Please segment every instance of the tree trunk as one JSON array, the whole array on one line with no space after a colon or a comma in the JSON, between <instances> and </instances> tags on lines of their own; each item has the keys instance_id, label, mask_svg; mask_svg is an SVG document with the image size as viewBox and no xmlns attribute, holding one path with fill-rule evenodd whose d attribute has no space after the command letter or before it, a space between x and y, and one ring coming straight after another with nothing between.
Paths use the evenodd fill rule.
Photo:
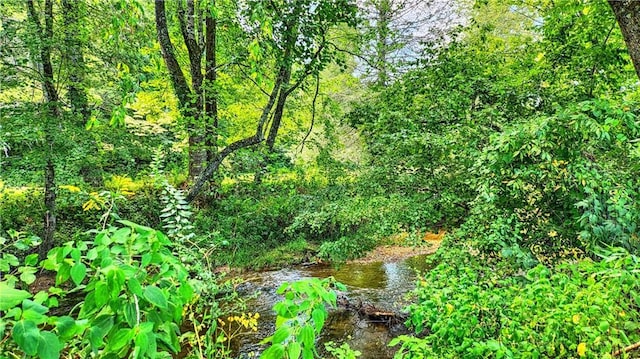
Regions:
<instances>
[{"instance_id":1,"label":"tree trunk","mask_svg":"<svg viewBox=\"0 0 640 359\"><path fill-rule=\"evenodd\" d=\"M40 42L40 48L39 55L42 66L43 76L43 89L45 100L46 115L44 128L46 144L50 147L46 154L46 162L44 170L44 194L45 210L43 230L43 241L39 249L39 253L41 257L45 257L47 253L54 245L54 236L56 228L56 193L55 174L53 158L54 148L54 142L53 133L56 129L56 122L60 119L59 98L54 82L53 68L51 60L51 42L53 38L53 0L45 0L44 27L43 28L33 2L33 0L27 0L27 6L28 16L30 20L35 26Z\"/></svg>"},{"instance_id":2,"label":"tree trunk","mask_svg":"<svg viewBox=\"0 0 640 359\"><path fill-rule=\"evenodd\" d=\"M205 69L205 77L204 96L206 119L206 138L205 142L207 154L207 159L208 163L212 162L215 158L217 151L218 121L218 109L216 85L217 77L217 60L216 56L217 46L217 19L207 15L205 22L205 60L206 64ZM215 6L215 1L212 5Z\"/></svg>"},{"instance_id":3,"label":"tree trunk","mask_svg":"<svg viewBox=\"0 0 640 359\"><path fill-rule=\"evenodd\" d=\"M206 116L203 116L202 101L203 103L203 92L202 88L203 80L201 65L203 55L197 39L195 19L196 15L195 4L193 0L186 0L186 8L183 7L182 1L178 1L178 17L182 36L188 52L191 78L192 97L188 106L184 112L187 123L187 129L189 140L189 178L192 182L202 171L206 162L207 156L205 145L206 132L202 122L206 120Z\"/></svg>"},{"instance_id":4,"label":"tree trunk","mask_svg":"<svg viewBox=\"0 0 640 359\"><path fill-rule=\"evenodd\" d=\"M638 77L640 78L640 1L634 0L608 0L609 3L615 15L617 21L619 25L625 41L632 61Z\"/></svg>"},{"instance_id":5,"label":"tree trunk","mask_svg":"<svg viewBox=\"0 0 640 359\"><path fill-rule=\"evenodd\" d=\"M378 71L376 80L376 84L381 87L385 86L389 83L388 56L389 46L390 26L392 6L391 2L387 0L383 0L376 4L378 15L376 22L376 58L375 63Z\"/></svg>"},{"instance_id":6,"label":"tree trunk","mask_svg":"<svg viewBox=\"0 0 640 359\"><path fill-rule=\"evenodd\" d=\"M67 88L68 92L67 96L71 105L72 112L80 122L82 126L87 122L91 114L88 104L87 96L84 85L85 65L81 43L79 36L82 26L80 22L82 15L80 11L81 0L62 0L62 12L65 34L64 38L65 46L63 51L69 74L68 84Z\"/></svg>"}]
</instances>

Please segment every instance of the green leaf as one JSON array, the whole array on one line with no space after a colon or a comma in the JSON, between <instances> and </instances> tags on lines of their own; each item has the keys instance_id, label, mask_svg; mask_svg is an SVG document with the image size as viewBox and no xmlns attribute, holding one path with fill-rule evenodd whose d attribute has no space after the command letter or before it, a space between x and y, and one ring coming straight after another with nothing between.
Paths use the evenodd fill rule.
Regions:
<instances>
[{"instance_id":1,"label":"green leaf","mask_svg":"<svg viewBox=\"0 0 640 359\"><path fill-rule=\"evenodd\" d=\"M38 260L38 254L36 253L32 254L31 254L25 257L25 265L31 266L35 266L37 264Z\"/></svg>"},{"instance_id":2,"label":"green leaf","mask_svg":"<svg viewBox=\"0 0 640 359\"><path fill-rule=\"evenodd\" d=\"M285 350L284 346L281 344L274 344L262 353L260 357L262 359L280 359L284 358Z\"/></svg>"},{"instance_id":3,"label":"green leaf","mask_svg":"<svg viewBox=\"0 0 640 359\"><path fill-rule=\"evenodd\" d=\"M158 307L162 309L167 309L167 300L164 293L158 287L151 285L146 287L145 287L143 295L146 300Z\"/></svg>"},{"instance_id":4,"label":"green leaf","mask_svg":"<svg viewBox=\"0 0 640 359\"><path fill-rule=\"evenodd\" d=\"M107 346L108 350L114 351L115 352L126 346L133 339L135 335L135 331L130 328L123 328L118 330L112 338L110 338Z\"/></svg>"},{"instance_id":5,"label":"green leaf","mask_svg":"<svg viewBox=\"0 0 640 359\"><path fill-rule=\"evenodd\" d=\"M117 298L122 290L125 282L125 275L123 271L119 268L113 267L107 273L106 278L107 286L109 290L111 298Z\"/></svg>"},{"instance_id":6,"label":"green leaf","mask_svg":"<svg viewBox=\"0 0 640 359\"><path fill-rule=\"evenodd\" d=\"M316 333L320 333L324 325L326 318L327 313L324 307L317 307L319 308L315 308L312 312L312 318L315 325L315 327Z\"/></svg>"},{"instance_id":7,"label":"green leaf","mask_svg":"<svg viewBox=\"0 0 640 359\"><path fill-rule=\"evenodd\" d=\"M29 320L21 320L15 324L12 331L12 336L17 345L27 354L30 355L34 355L37 353L38 349L40 334L39 330L34 322Z\"/></svg>"},{"instance_id":8,"label":"green leaf","mask_svg":"<svg viewBox=\"0 0 640 359\"><path fill-rule=\"evenodd\" d=\"M290 328L286 326L282 326L275 332L272 338L272 343L275 344L281 343L283 342L289 337L290 333Z\"/></svg>"},{"instance_id":9,"label":"green leaf","mask_svg":"<svg viewBox=\"0 0 640 359\"><path fill-rule=\"evenodd\" d=\"M152 233L156 231L155 230L149 227L144 226L125 220L118 220L118 222L133 229L136 233L147 235Z\"/></svg>"},{"instance_id":10,"label":"green leaf","mask_svg":"<svg viewBox=\"0 0 640 359\"><path fill-rule=\"evenodd\" d=\"M60 356L60 352L63 346L60 342L59 338L53 333L46 331L40 332L37 351L40 358L43 359L58 359Z\"/></svg>"},{"instance_id":11,"label":"green leaf","mask_svg":"<svg viewBox=\"0 0 640 359\"><path fill-rule=\"evenodd\" d=\"M61 316L56 321L56 328L57 332L60 336L60 337L68 339L69 338L76 334L76 328L77 328L75 320L71 317L67 316Z\"/></svg>"},{"instance_id":12,"label":"green leaf","mask_svg":"<svg viewBox=\"0 0 640 359\"><path fill-rule=\"evenodd\" d=\"M120 228L112 235L112 239L115 243L119 243L122 244L126 243L129 238L131 233L131 229L129 228Z\"/></svg>"},{"instance_id":13,"label":"green leaf","mask_svg":"<svg viewBox=\"0 0 640 359\"><path fill-rule=\"evenodd\" d=\"M187 303L192 299L194 292L192 287L188 282L184 282L179 288L178 291L181 297L183 303Z\"/></svg>"},{"instance_id":14,"label":"green leaf","mask_svg":"<svg viewBox=\"0 0 640 359\"><path fill-rule=\"evenodd\" d=\"M137 321L137 316L136 307L134 302L124 303L124 316L127 323L130 327L134 327L136 325Z\"/></svg>"},{"instance_id":15,"label":"green leaf","mask_svg":"<svg viewBox=\"0 0 640 359\"><path fill-rule=\"evenodd\" d=\"M289 359L297 359L300 357L302 350L300 344L297 342L293 342L288 345L288 346L287 350Z\"/></svg>"},{"instance_id":16,"label":"green leaf","mask_svg":"<svg viewBox=\"0 0 640 359\"><path fill-rule=\"evenodd\" d=\"M135 346L138 350L141 355L145 354L146 352L149 348L150 340L150 335L148 334L154 335L151 333L139 333L135 338L134 342Z\"/></svg>"},{"instance_id":17,"label":"green leaf","mask_svg":"<svg viewBox=\"0 0 640 359\"><path fill-rule=\"evenodd\" d=\"M10 286L5 282L0 282L0 311L5 311L18 305L24 300L31 297L31 294L27 291L16 289Z\"/></svg>"},{"instance_id":18,"label":"green leaf","mask_svg":"<svg viewBox=\"0 0 640 359\"><path fill-rule=\"evenodd\" d=\"M142 287L139 281L134 277L130 277L128 280L128 288L131 293L140 296L144 295L143 294Z\"/></svg>"},{"instance_id":19,"label":"green leaf","mask_svg":"<svg viewBox=\"0 0 640 359\"><path fill-rule=\"evenodd\" d=\"M36 279L35 273L37 272L37 269L33 267L22 267L18 269L21 274L20 276L20 280L28 285L32 284Z\"/></svg>"},{"instance_id":20,"label":"green leaf","mask_svg":"<svg viewBox=\"0 0 640 359\"><path fill-rule=\"evenodd\" d=\"M301 330L299 336L299 341L303 344L305 348L309 348L314 346L314 343L315 337L313 328L309 325L305 325Z\"/></svg>"},{"instance_id":21,"label":"green leaf","mask_svg":"<svg viewBox=\"0 0 640 359\"><path fill-rule=\"evenodd\" d=\"M31 320L38 324L45 322L47 320L47 316L38 309L40 308L24 308L22 315L22 318L26 320ZM23 308L25 305L26 299L23 303ZM47 308L42 306L40 307L45 308L45 313Z\"/></svg>"},{"instance_id":22,"label":"green leaf","mask_svg":"<svg viewBox=\"0 0 640 359\"><path fill-rule=\"evenodd\" d=\"M96 283L95 288L95 302L96 306L100 308L101 307L108 302L109 298L109 291L107 285L104 281L101 281Z\"/></svg>"},{"instance_id":23,"label":"green leaf","mask_svg":"<svg viewBox=\"0 0 640 359\"><path fill-rule=\"evenodd\" d=\"M71 269L70 272L71 278L76 285L80 285L86 276L87 270L86 266L81 262L77 262Z\"/></svg>"}]
</instances>

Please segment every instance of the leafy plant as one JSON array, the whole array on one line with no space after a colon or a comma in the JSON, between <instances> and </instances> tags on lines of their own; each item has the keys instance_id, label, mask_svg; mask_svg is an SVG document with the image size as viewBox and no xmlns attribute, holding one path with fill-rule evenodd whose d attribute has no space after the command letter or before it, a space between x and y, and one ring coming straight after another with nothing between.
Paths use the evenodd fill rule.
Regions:
<instances>
[{"instance_id":1,"label":"leafy plant","mask_svg":"<svg viewBox=\"0 0 640 359\"><path fill-rule=\"evenodd\" d=\"M325 342L325 348L331 355L337 359L355 359L363 354L360 351L351 349L348 343L344 343L338 347L334 342Z\"/></svg>"},{"instance_id":2,"label":"leafy plant","mask_svg":"<svg viewBox=\"0 0 640 359\"><path fill-rule=\"evenodd\" d=\"M328 313L325 305L336 307L337 294L330 289L334 287L342 291L347 289L331 277L326 279L313 278L290 283L283 283L276 293L284 295L285 299L275 304L273 308L277 315L274 334L263 340L263 343L272 343L261 355L262 359L281 359L314 358L318 356L314 342L324 326Z\"/></svg>"},{"instance_id":3,"label":"leafy plant","mask_svg":"<svg viewBox=\"0 0 640 359\"><path fill-rule=\"evenodd\" d=\"M179 352L180 344L178 340L184 307L194 299L194 290L189 280L187 271L180 261L169 250L171 243L165 235L155 230L126 221L119 221L125 226L120 228L113 227L97 232L93 241L69 242L62 246L52 249L40 264L42 268L55 272L55 286L34 295L26 291L15 288L15 278L0 282L3 314L1 320L4 336L6 328L11 329L11 337L21 352L46 359L59 357L61 349L66 345L67 350L86 357L93 355L122 357L149 358ZM58 306L64 294L68 295L78 293L84 297L74 308L71 314L60 317L47 315L49 308ZM35 280L35 276L20 276L25 285ZM37 257L27 256L26 263L32 266L37 263ZM18 272L28 273L32 267L19 267Z\"/></svg>"},{"instance_id":4,"label":"leafy plant","mask_svg":"<svg viewBox=\"0 0 640 359\"><path fill-rule=\"evenodd\" d=\"M588 258L550 268L539 265L525 272L499 261L488 265L478 252L458 244L441 253L439 264L421 278L415 291L417 302L409 307L410 316L408 323L419 336L401 336L392 341L390 345L400 345L396 358L443 358L456 357L479 358L491 357L502 358L573 358L577 357L596 358L611 358L615 352L639 340L640 318L636 311L640 298L639 274L640 259L621 249L611 249L599 263Z\"/></svg>"}]
</instances>

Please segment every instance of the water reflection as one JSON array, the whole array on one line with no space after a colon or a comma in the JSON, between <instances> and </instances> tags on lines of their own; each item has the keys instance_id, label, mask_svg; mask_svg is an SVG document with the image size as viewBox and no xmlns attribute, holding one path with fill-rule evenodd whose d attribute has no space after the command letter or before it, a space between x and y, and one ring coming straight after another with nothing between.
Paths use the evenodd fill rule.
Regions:
<instances>
[{"instance_id":1,"label":"water reflection","mask_svg":"<svg viewBox=\"0 0 640 359\"><path fill-rule=\"evenodd\" d=\"M259 352L260 348L257 343L272 332L275 315L271 310L272 305L283 298L274 292L283 283L312 277L323 278L332 276L347 286L348 290L345 294L351 303L369 303L380 309L400 311L407 303L404 299L405 294L413 288L416 277L416 271L423 271L427 269L425 262L426 254L398 262L350 263L336 269L328 266L312 266L253 273L245 278L242 290L244 294L258 293L257 297L251 301L249 311L261 313L261 320L258 333L240 338L237 349L242 353ZM340 309L332 312L319 342L334 341L339 344L347 341L352 348L362 352L361 359L381 359L393 357L393 349L387 347L388 342L405 328L400 324L390 328L386 324L369 322L350 311Z\"/></svg>"}]
</instances>

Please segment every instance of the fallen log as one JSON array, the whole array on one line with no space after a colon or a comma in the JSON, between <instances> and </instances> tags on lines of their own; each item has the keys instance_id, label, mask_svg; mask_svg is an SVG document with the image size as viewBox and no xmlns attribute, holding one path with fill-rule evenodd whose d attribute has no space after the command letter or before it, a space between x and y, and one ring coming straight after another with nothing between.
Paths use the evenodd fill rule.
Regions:
<instances>
[{"instance_id":1,"label":"fallen log","mask_svg":"<svg viewBox=\"0 0 640 359\"><path fill-rule=\"evenodd\" d=\"M389 326L402 323L407 320L407 315L404 313L386 310L377 307L370 303L360 301L357 303L353 303L345 296L340 296L338 299L338 305L350 311L357 313L362 318L374 323L383 323Z\"/></svg>"}]
</instances>

